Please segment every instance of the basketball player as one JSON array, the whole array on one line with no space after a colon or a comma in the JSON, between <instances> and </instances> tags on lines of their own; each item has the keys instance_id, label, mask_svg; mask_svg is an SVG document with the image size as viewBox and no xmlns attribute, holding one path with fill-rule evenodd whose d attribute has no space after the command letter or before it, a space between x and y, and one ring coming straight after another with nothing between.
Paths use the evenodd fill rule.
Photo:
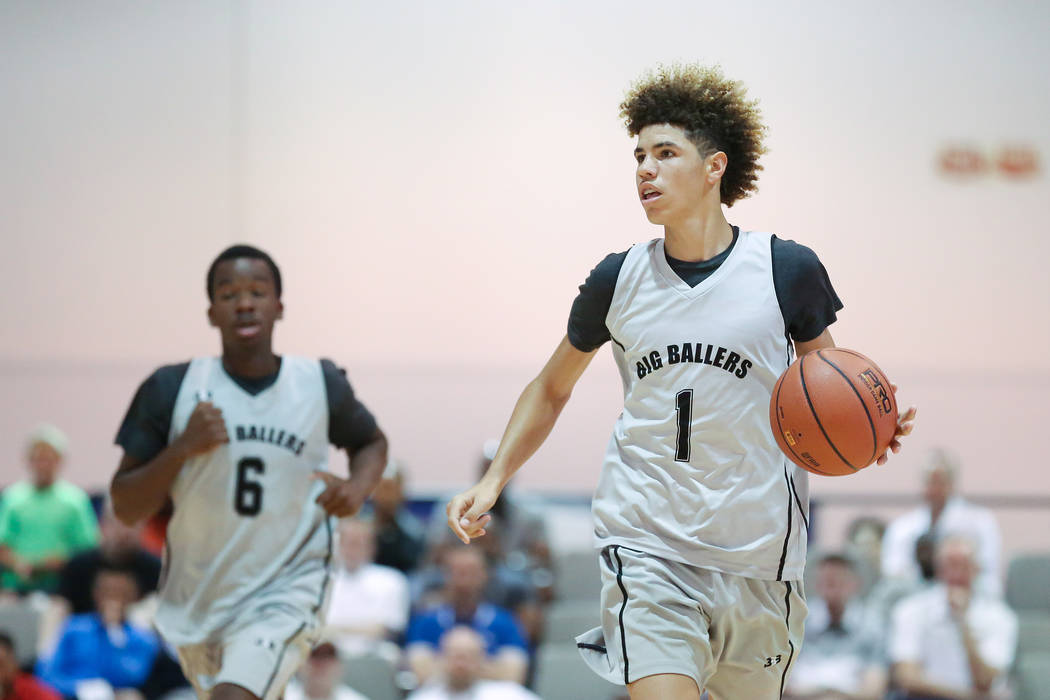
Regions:
<instances>
[{"instance_id":1,"label":"basketball player","mask_svg":"<svg viewBox=\"0 0 1050 700\"><path fill-rule=\"evenodd\" d=\"M828 327L842 306L820 261L810 249L767 233L743 231L727 222L722 209L754 191L764 129L755 103L746 99L743 87L711 69L676 65L651 74L634 86L620 107L635 146L637 193L649 221L663 227L663 236L602 259L583 284L570 312L567 335L517 402L492 466L476 485L449 501L448 524L465 542L484 534L490 507L513 473L540 447L597 349L608 339L624 385L625 405L611 437L592 507L602 572L602 626L576 640L591 667L610 680L627 686L632 700L698 699L705 687L714 698L762 700L779 697L791 663L800 646L806 609L801 588L808 522L808 478L779 451L767 420L772 386L797 354L834 346ZM913 409L902 415L896 436L910 433Z\"/></svg>"},{"instance_id":2,"label":"basketball player","mask_svg":"<svg viewBox=\"0 0 1050 700\"><path fill-rule=\"evenodd\" d=\"M369 411L358 400L342 372L329 361L273 354L273 326L282 315L280 270L265 252L240 244L221 252L207 273L208 319L221 335L222 358L204 357L158 369L139 388L115 440L125 451L110 488L115 514L128 525L153 515L171 499L175 508L168 529L156 627L177 650L184 672L202 699L239 700L278 698L309 649L327 593L333 542L333 518L355 514L378 480L386 463L386 440ZM350 476L347 480L327 471L329 442L349 454Z\"/></svg>"}]
</instances>

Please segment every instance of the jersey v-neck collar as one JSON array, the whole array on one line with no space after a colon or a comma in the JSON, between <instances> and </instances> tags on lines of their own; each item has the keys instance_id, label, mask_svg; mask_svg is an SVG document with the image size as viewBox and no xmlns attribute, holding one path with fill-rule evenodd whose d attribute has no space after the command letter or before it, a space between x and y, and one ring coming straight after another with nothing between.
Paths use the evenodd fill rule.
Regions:
<instances>
[{"instance_id":1,"label":"jersey v-neck collar","mask_svg":"<svg viewBox=\"0 0 1050 700\"><path fill-rule=\"evenodd\" d=\"M278 370L274 373L263 377L253 378L239 376L228 371L221 357L219 359L219 365L221 370L233 383L250 396L254 397L258 397L278 383L285 364L281 356L276 356L278 364Z\"/></svg>"},{"instance_id":2,"label":"jersey v-neck collar","mask_svg":"<svg viewBox=\"0 0 1050 700\"><path fill-rule=\"evenodd\" d=\"M733 239L730 245L726 250L705 262L711 262L723 258L718 264L716 269L697 285L691 286L676 273L669 261L670 257L665 248L666 240L661 238L652 253L653 261L658 271L665 279L678 293L687 298L695 298L705 293L719 283L728 273L739 257L736 252L740 249L741 233L738 226L732 226L733 234Z\"/></svg>"}]
</instances>

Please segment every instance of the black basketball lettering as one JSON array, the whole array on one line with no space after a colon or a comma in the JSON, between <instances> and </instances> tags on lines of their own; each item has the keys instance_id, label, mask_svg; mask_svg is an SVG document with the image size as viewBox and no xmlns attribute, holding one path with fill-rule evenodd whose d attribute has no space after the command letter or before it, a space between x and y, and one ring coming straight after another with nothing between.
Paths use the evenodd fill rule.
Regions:
<instances>
[{"instance_id":1,"label":"black basketball lettering","mask_svg":"<svg viewBox=\"0 0 1050 700\"><path fill-rule=\"evenodd\" d=\"M691 343L683 343L681 350L681 362L693 362L693 347Z\"/></svg>"},{"instance_id":2,"label":"black basketball lettering","mask_svg":"<svg viewBox=\"0 0 1050 700\"><path fill-rule=\"evenodd\" d=\"M727 349L723 347L719 347L713 362L714 366L722 368L722 361L725 356L727 352Z\"/></svg>"},{"instance_id":3,"label":"black basketball lettering","mask_svg":"<svg viewBox=\"0 0 1050 700\"><path fill-rule=\"evenodd\" d=\"M667 345L667 352L668 364L677 364L680 360L679 349L677 345Z\"/></svg>"}]
</instances>

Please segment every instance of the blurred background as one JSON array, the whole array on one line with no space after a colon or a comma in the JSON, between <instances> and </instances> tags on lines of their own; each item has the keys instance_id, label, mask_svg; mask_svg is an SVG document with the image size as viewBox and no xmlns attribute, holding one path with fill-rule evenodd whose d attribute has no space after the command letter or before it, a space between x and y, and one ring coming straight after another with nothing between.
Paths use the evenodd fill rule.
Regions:
<instances>
[{"instance_id":1,"label":"blurred background","mask_svg":"<svg viewBox=\"0 0 1050 700\"><path fill-rule=\"evenodd\" d=\"M25 437L40 420L56 424L70 436L63 477L91 492L103 491L120 455L112 440L136 386L157 366L219 351L217 334L205 322L204 270L222 247L249 241L271 253L283 271L286 314L276 333L279 352L326 356L345 367L359 395L377 416L406 472L409 497L426 501L472 482L484 440L499 437L516 398L562 337L576 288L601 257L661 234L647 223L634 195L633 145L616 114L627 84L660 61L717 63L759 100L769 131L758 195L727 210L730 223L800 241L818 252L845 306L832 330L837 343L872 356L900 387L899 401L920 407L915 433L888 464L845 479L811 478L816 548L838 548L856 516L891 518L920 503L922 469L934 447L950 449L959 467L958 490L993 512L1002 531L1003 558L1050 547L1050 476L1044 443L1050 373L1049 231L1050 5L1044 2L662 2L360 2L27 2L0 1L0 219L5 253L0 270L1 485L25 477ZM586 548L590 534L585 508L622 395L612 360L604 349L581 381L551 438L517 478L515 487L563 506L550 535L558 549Z\"/></svg>"}]
</instances>

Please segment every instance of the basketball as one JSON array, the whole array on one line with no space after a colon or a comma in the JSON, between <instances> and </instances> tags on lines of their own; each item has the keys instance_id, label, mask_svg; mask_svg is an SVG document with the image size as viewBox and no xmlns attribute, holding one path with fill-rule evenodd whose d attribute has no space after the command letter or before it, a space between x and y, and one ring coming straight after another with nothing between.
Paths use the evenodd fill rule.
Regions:
<instances>
[{"instance_id":1,"label":"basketball","mask_svg":"<svg viewBox=\"0 0 1050 700\"><path fill-rule=\"evenodd\" d=\"M874 362L860 353L842 348L829 348L812 351L797 359L778 380L773 389L770 405L770 424L779 447L794 463L815 474L833 476L852 474L871 464L888 448L896 430L898 412L895 397L888 379Z\"/></svg>"}]
</instances>

